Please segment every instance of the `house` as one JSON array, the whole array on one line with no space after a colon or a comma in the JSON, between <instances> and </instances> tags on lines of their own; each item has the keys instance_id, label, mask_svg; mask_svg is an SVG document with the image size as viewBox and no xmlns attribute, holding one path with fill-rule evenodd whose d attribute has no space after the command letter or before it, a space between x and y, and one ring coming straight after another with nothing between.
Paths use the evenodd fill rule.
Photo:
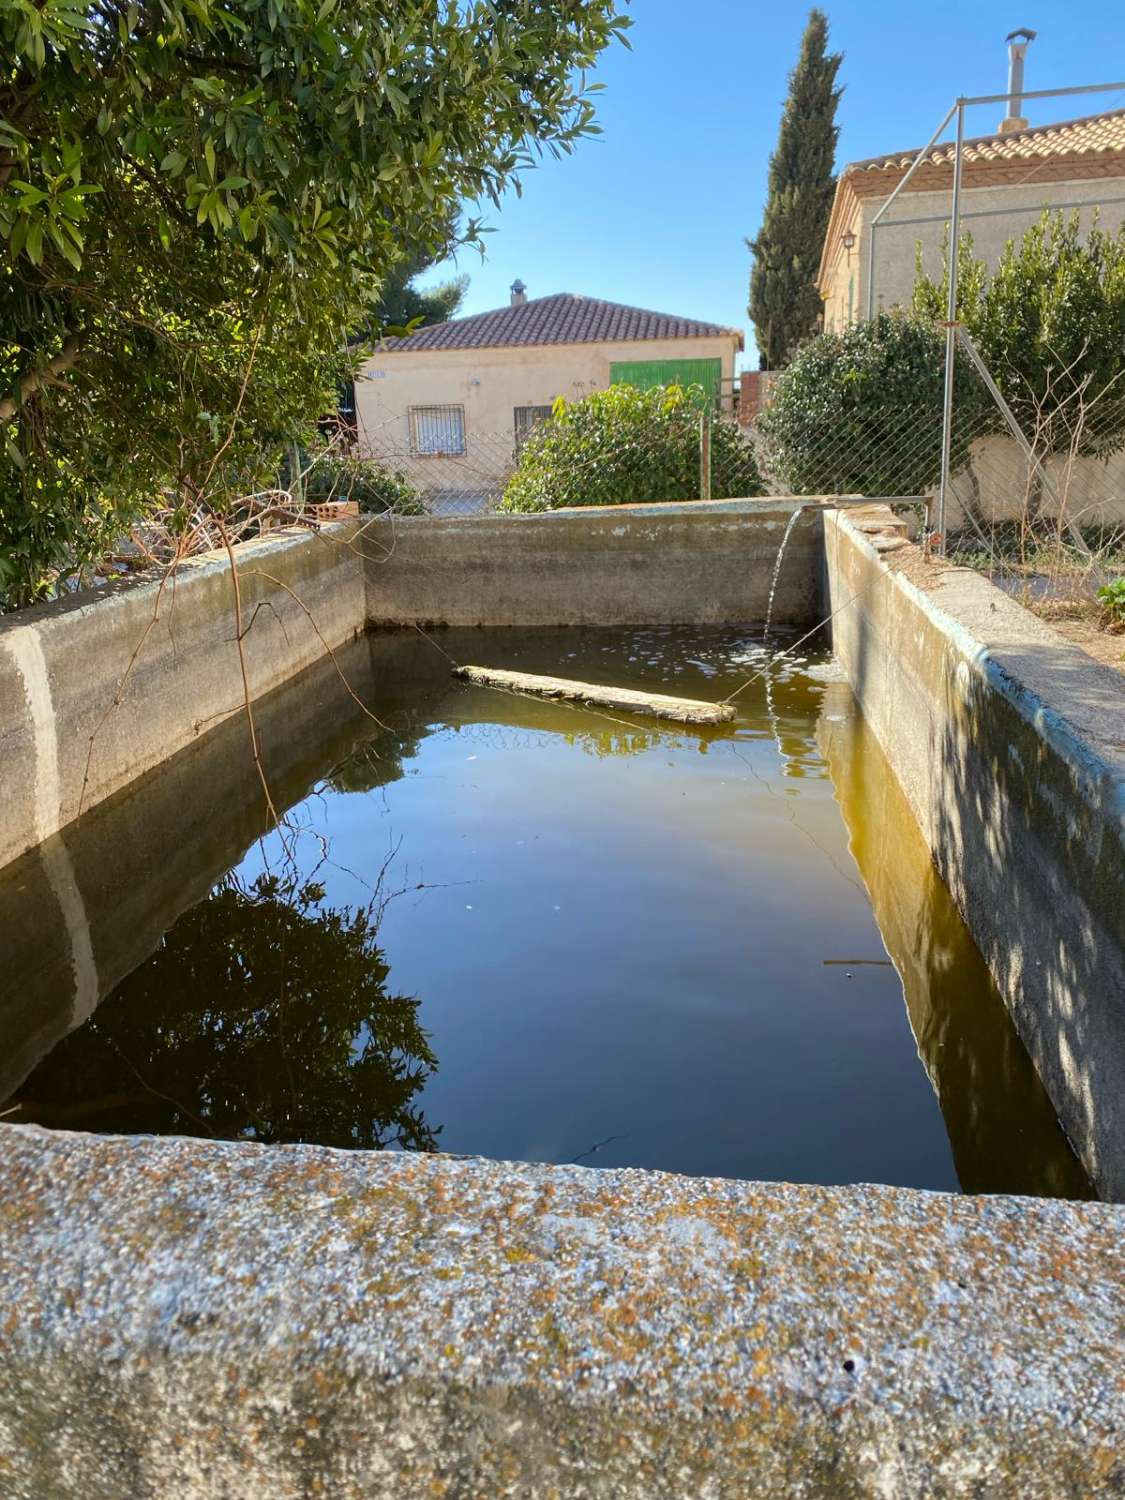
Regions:
<instances>
[{"instance_id":1,"label":"house","mask_svg":"<svg viewBox=\"0 0 1125 1500\"><path fill-rule=\"evenodd\" d=\"M1032 128L1017 114L1008 115L995 133L963 142L961 231L972 235L976 254L994 268L1010 238L1018 238L1045 210L1078 210L1086 227L1097 221L1103 229L1116 230L1125 220L1125 109ZM919 245L927 273L942 276L942 249L950 218L955 147L943 143L933 149L874 230L871 222L914 163L919 147L850 163L839 177L818 276L826 329L838 331L872 312L911 304ZM874 233L873 277L868 282L869 254Z\"/></svg>"},{"instance_id":2,"label":"house","mask_svg":"<svg viewBox=\"0 0 1125 1500\"><path fill-rule=\"evenodd\" d=\"M363 366L354 392L358 451L405 468L421 489L435 491L468 483L481 496L502 482L525 435L549 412L557 396L573 399L620 381L646 388L674 382L702 384L719 399L732 393L736 353L744 346L739 330L567 292L529 299L522 281L515 281L509 306L423 328L408 337L388 338Z\"/></svg>"}]
</instances>

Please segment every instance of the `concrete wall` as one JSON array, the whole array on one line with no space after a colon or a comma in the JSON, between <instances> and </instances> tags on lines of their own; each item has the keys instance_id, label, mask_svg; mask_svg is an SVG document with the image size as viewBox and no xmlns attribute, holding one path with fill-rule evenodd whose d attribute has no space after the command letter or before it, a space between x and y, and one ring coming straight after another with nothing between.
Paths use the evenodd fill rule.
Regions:
<instances>
[{"instance_id":1,"label":"concrete wall","mask_svg":"<svg viewBox=\"0 0 1125 1500\"><path fill-rule=\"evenodd\" d=\"M962 1190L967 1193L1015 1193L1039 1197L1085 1198L1092 1189L1058 1122L1057 1113L1013 1025L1003 999L978 949L969 938L948 888L939 874L910 804L846 681L828 683L816 733L848 835L848 846L867 893L884 947L898 974L919 1057L939 1101Z\"/></svg>"},{"instance_id":2,"label":"concrete wall","mask_svg":"<svg viewBox=\"0 0 1125 1500\"><path fill-rule=\"evenodd\" d=\"M1081 1500L1120 1493L1125 1403L1121 1379L1123 1211L1106 1205L941 1195L888 1188L831 1189L401 1154L181 1140L70 1136L0 1125L0 1480L6 1500L191 1500L432 1497L499 1500L919 1500Z\"/></svg>"},{"instance_id":3,"label":"concrete wall","mask_svg":"<svg viewBox=\"0 0 1125 1500\"><path fill-rule=\"evenodd\" d=\"M167 578L147 576L0 619L0 866L28 850L240 709L243 699L234 588L225 552L189 559ZM354 635L364 627L365 593L360 555L353 547L357 523L338 523L317 534L291 533L238 548L243 644L250 697L258 698Z\"/></svg>"},{"instance_id":4,"label":"concrete wall","mask_svg":"<svg viewBox=\"0 0 1125 1500\"><path fill-rule=\"evenodd\" d=\"M861 525L896 529L889 512L875 508L869 523L825 515L825 544L835 649L872 728L897 774L941 873L982 951L1068 1135L1103 1197L1125 1200L1125 743L1125 679L1055 633L974 572L927 562L907 544L882 559Z\"/></svg>"},{"instance_id":5,"label":"concrete wall","mask_svg":"<svg viewBox=\"0 0 1125 1500\"><path fill-rule=\"evenodd\" d=\"M355 385L359 448L377 456L410 455L412 476L424 487L427 464L439 477L435 483L448 483L449 462L437 456L411 455L409 408L416 405L447 404L463 406L466 442L472 473L483 487L505 475L514 454L514 408L550 404L560 395L571 400L609 386L612 362L721 358L723 380L732 381L738 340L735 333L723 336L489 348L424 350L383 350L366 362Z\"/></svg>"},{"instance_id":6,"label":"concrete wall","mask_svg":"<svg viewBox=\"0 0 1125 1500\"><path fill-rule=\"evenodd\" d=\"M773 571L781 543L795 509L803 510L786 543L774 606L773 622L782 625L812 624L820 601L821 501L731 500L562 510L539 515L381 521L369 533L367 576L369 620L378 625L425 623L455 625L635 625L681 623L761 623L765 618Z\"/></svg>"},{"instance_id":7,"label":"concrete wall","mask_svg":"<svg viewBox=\"0 0 1125 1500\"><path fill-rule=\"evenodd\" d=\"M971 445L969 466L954 475L946 522L949 527L968 525L968 507L975 505L980 519L990 522L1021 519L1027 512L1030 492L1028 460L1013 438L996 435L976 441ZM1081 526L1125 523L1125 452L1119 452L1106 459L1066 454L1050 456L1043 464L1060 500L1058 504L1044 485L1038 514L1045 518L1056 517L1061 509Z\"/></svg>"}]
</instances>

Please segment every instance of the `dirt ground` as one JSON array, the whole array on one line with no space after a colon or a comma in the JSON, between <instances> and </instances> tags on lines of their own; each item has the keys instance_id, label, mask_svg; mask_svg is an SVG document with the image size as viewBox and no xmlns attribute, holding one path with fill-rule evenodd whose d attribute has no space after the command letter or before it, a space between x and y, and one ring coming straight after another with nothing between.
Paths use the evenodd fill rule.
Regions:
<instances>
[{"instance_id":1,"label":"dirt ground","mask_svg":"<svg viewBox=\"0 0 1125 1500\"><path fill-rule=\"evenodd\" d=\"M1079 646L1096 660L1112 667L1125 674L1125 633L1108 631L1101 623L1101 610L1094 604L1076 604L1044 603L1032 607L1034 612L1060 634Z\"/></svg>"},{"instance_id":2,"label":"dirt ground","mask_svg":"<svg viewBox=\"0 0 1125 1500\"><path fill-rule=\"evenodd\" d=\"M1084 650L1092 658L1125 674L1125 631L1111 631L1105 627L1103 611L1095 601L1086 599L1035 597L1037 580L1016 578L1009 576L994 576L992 581L1061 635ZM888 554L887 560L892 569L903 572L923 589L933 582L935 571L944 565L940 560L927 557L919 546L909 546Z\"/></svg>"}]
</instances>

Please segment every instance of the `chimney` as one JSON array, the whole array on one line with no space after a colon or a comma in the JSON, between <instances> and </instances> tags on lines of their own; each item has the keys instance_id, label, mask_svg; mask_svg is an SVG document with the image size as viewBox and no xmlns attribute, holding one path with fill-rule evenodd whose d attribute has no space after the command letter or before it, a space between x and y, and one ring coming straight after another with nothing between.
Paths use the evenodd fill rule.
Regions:
<instances>
[{"instance_id":1,"label":"chimney","mask_svg":"<svg viewBox=\"0 0 1125 1500\"><path fill-rule=\"evenodd\" d=\"M1037 32L1028 28L1019 28L1008 35L1007 39L1009 55L1008 100L1008 113L999 125L999 133L1004 134L1028 129L1028 121L1021 113L1024 83L1024 64L1028 45L1036 38Z\"/></svg>"},{"instance_id":2,"label":"chimney","mask_svg":"<svg viewBox=\"0 0 1125 1500\"><path fill-rule=\"evenodd\" d=\"M527 301L527 297L525 284L518 278L511 284L510 291L510 302L513 307L526 305Z\"/></svg>"}]
</instances>

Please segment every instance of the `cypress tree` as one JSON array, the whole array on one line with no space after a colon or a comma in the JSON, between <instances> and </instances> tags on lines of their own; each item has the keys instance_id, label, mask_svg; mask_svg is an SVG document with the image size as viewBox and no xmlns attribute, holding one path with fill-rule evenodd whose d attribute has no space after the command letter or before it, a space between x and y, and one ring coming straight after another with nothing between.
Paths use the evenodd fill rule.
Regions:
<instances>
[{"instance_id":1,"label":"cypress tree","mask_svg":"<svg viewBox=\"0 0 1125 1500\"><path fill-rule=\"evenodd\" d=\"M823 11L812 9L803 35L798 62L791 74L776 147L770 162L767 200L760 233L747 243L755 258L750 280L749 314L755 326L761 369L781 369L799 341L815 331L822 304L815 283L835 187L834 162L838 131L834 116L842 90L835 85L843 53L827 53L828 21Z\"/></svg>"}]
</instances>

